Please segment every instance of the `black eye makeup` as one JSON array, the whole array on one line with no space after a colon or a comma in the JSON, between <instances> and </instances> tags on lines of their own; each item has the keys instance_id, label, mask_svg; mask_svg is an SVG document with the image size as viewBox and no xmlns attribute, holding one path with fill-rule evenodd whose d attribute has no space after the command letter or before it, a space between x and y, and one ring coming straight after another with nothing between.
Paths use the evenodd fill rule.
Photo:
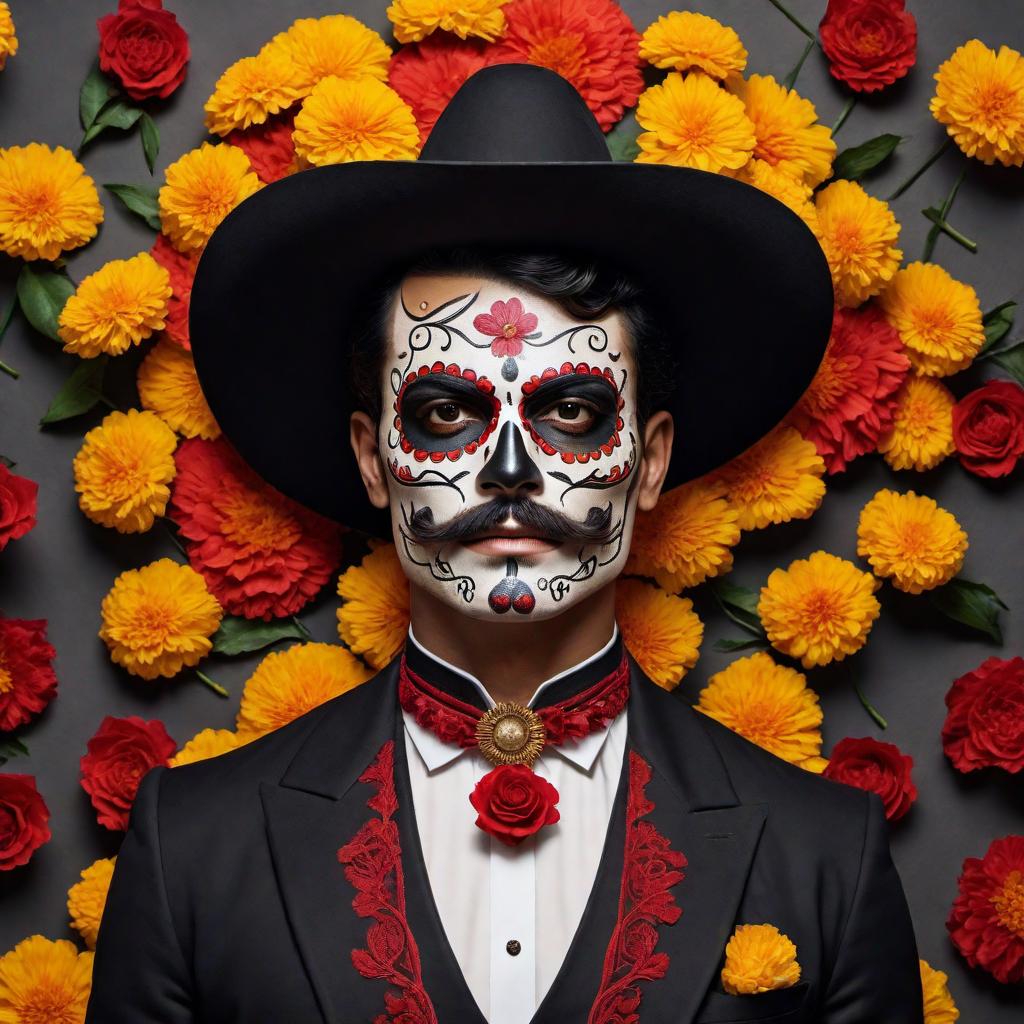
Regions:
<instances>
[{"instance_id":1,"label":"black eye makeup","mask_svg":"<svg viewBox=\"0 0 1024 1024\"><path fill-rule=\"evenodd\" d=\"M446 457L452 459L463 451L471 454L496 425L499 405L489 381L453 366L411 375L403 385L395 402L396 416L395 425L399 432L402 448L421 461L427 458L437 462Z\"/></svg>"}]
</instances>

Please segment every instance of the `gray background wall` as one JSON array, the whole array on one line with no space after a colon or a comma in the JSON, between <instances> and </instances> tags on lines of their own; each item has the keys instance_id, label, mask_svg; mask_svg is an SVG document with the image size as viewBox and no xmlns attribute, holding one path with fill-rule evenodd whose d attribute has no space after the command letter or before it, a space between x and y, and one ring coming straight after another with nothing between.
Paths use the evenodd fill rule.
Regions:
<instances>
[{"instance_id":1,"label":"gray background wall","mask_svg":"<svg viewBox=\"0 0 1024 1024\"><path fill-rule=\"evenodd\" d=\"M811 674L825 709L825 755L842 736L876 735L914 756L919 800L906 819L893 827L892 848L911 904L921 956L947 972L964 1020L994 1024L1019 1019L1024 991L1000 986L960 960L943 928L963 857L982 855L993 837L1024 830L1024 779L993 771L962 777L947 764L938 739L951 680L993 653L1005 657L1024 652L1020 467L1011 479L988 483L969 475L952 459L927 474L892 473L878 456L866 456L829 482L827 501L812 520L746 535L736 553L735 581L757 587L772 568L821 548L854 559L857 512L878 488L918 489L955 513L971 537L964 576L990 583L1009 605L1003 649L938 618L923 599L882 589L883 613L855 666L863 689L890 721L884 733L867 717L852 690L844 665ZM130 538L89 523L76 507L70 466L84 431L100 421L101 411L40 432L37 421L76 362L16 318L4 340L0 357L22 371L18 382L0 374L0 451L18 461L16 471L40 481L39 525L0 555L0 607L9 617L48 618L60 684L58 700L21 734L32 755L9 762L5 770L34 773L52 813L53 840L24 868L0 875L0 953L37 931L51 938L76 937L67 924L65 892L92 860L115 853L121 836L99 826L78 780L78 761L104 714L161 718L180 745L203 726L232 727L241 687L257 658L211 661L208 672L232 691L231 700L220 700L191 676L146 684L115 669L97 636L100 602L118 572L176 552L162 529ZM73 147L78 143L77 91L96 51L95 19L116 7L115 0L11 0L22 48L0 76L0 146L39 141ZM928 226L919 210L940 202L966 162L969 170L951 219L981 246L976 256L941 238L934 259L977 288L984 309L1022 295L1021 231L1024 226L1024 171L985 167L951 151L895 204L906 260L919 258ZM865 183L873 194L885 196L936 147L942 136L927 110L935 67L968 37L1024 50L1024 15L1019 0L910 0L920 28L919 62L908 78L877 98L861 102L839 135L840 149L888 130L909 137L885 171ZM203 139L202 106L221 71L297 18L344 10L390 37L384 0L167 0L191 36L192 60L185 86L155 115L163 138L156 182L167 165ZM685 6L704 11L735 27L750 52L749 70L784 76L803 49L804 39L767 0L720 0L691 4L628 0L623 5L641 31L660 13ZM69 260L76 281L112 258L126 257L150 246L153 235L102 192L107 217L97 240ZM84 152L84 164L97 183L149 181L138 138L112 132ZM696 602L707 626L703 657L677 692L692 702L710 674L732 659L710 650L714 639L736 633L699 590ZM831 125L846 97L815 52L803 69L797 89L816 103L821 121ZM319 640L335 641L333 586L302 617ZM112 365L113 392L130 404L138 351ZM789 9L813 28L824 12L825 0L789 0ZM994 371L983 363L952 380L960 396ZM0 257L0 303L8 303L18 265Z\"/></svg>"}]
</instances>

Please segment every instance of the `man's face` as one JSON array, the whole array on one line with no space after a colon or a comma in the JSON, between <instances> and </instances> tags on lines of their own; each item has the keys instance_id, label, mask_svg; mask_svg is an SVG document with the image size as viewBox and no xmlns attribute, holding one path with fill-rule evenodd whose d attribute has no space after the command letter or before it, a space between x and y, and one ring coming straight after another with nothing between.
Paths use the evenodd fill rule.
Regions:
<instances>
[{"instance_id":1,"label":"man's face","mask_svg":"<svg viewBox=\"0 0 1024 1024\"><path fill-rule=\"evenodd\" d=\"M379 451L386 467L393 528L399 556L408 578L463 614L481 618L538 619L558 614L618 576L626 559L633 525L640 433L637 425L635 366L626 323L617 311L597 321L573 320L557 302L510 283L477 276L410 275L404 279L395 301L382 377L382 413L378 434Z\"/></svg>"}]
</instances>

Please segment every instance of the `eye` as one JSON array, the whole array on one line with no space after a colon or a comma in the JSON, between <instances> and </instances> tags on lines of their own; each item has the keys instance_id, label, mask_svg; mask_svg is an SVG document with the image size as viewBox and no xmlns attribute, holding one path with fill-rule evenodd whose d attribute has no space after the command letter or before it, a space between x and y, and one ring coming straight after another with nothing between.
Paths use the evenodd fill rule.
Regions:
<instances>
[{"instance_id":1,"label":"eye","mask_svg":"<svg viewBox=\"0 0 1024 1024\"><path fill-rule=\"evenodd\" d=\"M535 420L549 424L567 434L584 434L592 428L599 411L595 405L589 401L572 398L567 398L554 403L542 412Z\"/></svg>"},{"instance_id":2,"label":"eye","mask_svg":"<svg viewBox=\"0 0 1024 1024\"><path fill-rule=\"evenodd\" d=\"M416 412L416 418L426 432L438 436L457 435L473 422L481 422L482 418L477 411L453 399L439 399L422 405Z\"/></svg>"}]
</instances>

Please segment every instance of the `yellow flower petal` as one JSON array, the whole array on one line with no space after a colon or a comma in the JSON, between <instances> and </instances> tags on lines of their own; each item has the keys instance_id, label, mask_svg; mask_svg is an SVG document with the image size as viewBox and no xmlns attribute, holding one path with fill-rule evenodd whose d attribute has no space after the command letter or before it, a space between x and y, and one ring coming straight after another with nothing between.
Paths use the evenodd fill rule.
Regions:
<instances>
[{"instance_id":1,"label":"yellow flower petal","mask_svg":"<svg viewBox=\"0 0 1024 1024\"><path fill-rule=\"evenodd\" d=\"M90 950L94 950L100 922L116 861L116 857L100 858L81 871L79 881L72 885L67 894L67 907L72 925L79 933ZM0 1002L0 1019L2 1019L2 1002Z\"/></svg>"},{"instance_id":2,"label":"yellow flower petal","mask_svg":"<svg viewBox=\"0 0 1024 1024\"><path fill-rule=\"evenodd\" d=\"M0 1014L13 1024L44 1024L76 1024L83 1021L91 987L94 952L80 952L72 942L66 939L50 940L37 933L25 939L0 958Z\"/></svg>"},{"instance_id":3,"label":"yellow flower petal","mask_svg":"<svg viewBox=\"0 0 1024 1024\"><path fill-rule=\"evenodd\" d=\"M932 468L955 451L952 426L952 413L956 400L948 388L937 379L910 374L898 392L892 427L879 438L878 449L891 468L924 471Z\"/></svg>"},{"instance_id":4,"label":"yellow flower petal","mask_svg":"<svg viewBox=\"0 0 1024 1024\"><path fill-rule=\"evenodd\" d=\"M726 955L721 977L724 990L731 994L753 994L794 985L800 979L801 969L796 960L796 945L773 924L739 924L726 945Z\"/></svg>"},{"instance_id":5,"label":"yellow flower petal","mask_svg":"<svg viewBox=\"0 0 1024 1024\"><path fill-rule=\"evenodd\" d=\"M186 437L217 438L221 432L201 390L191 354L164 336L140 363L137 376L137 385L142 406L154 412L172 429Z\"/></svg>"},{"instance_id":6,"label":"yellow flower petal","mask_svg":"<svg viewBox=\"0 0 1024 1024\"><path fill-rule=\"evenodd\" d=\"M716 79L725 79L732 75L742 72L746 65L747 52L736 32L731 28L706 15L690 11L674 11L661 16L644 31L640 44L640 56L656 67L685 71L695 68Z\"/></svg>"},{"instance_id":7,"label":"yellow flower petal","mask_svg":"<svg viewBox=\"0 0 1024 1024\"><path fill-rule=\"evenodd\" d=\"M377 543L359 565L349 567L339 578L337 592L344 602L337 611L338 632L341 638L354 654L362 655L373 668L381 669L399 652L405 641L410 618L409 587L394 545Z\"/></svg>"}]
</instances>

